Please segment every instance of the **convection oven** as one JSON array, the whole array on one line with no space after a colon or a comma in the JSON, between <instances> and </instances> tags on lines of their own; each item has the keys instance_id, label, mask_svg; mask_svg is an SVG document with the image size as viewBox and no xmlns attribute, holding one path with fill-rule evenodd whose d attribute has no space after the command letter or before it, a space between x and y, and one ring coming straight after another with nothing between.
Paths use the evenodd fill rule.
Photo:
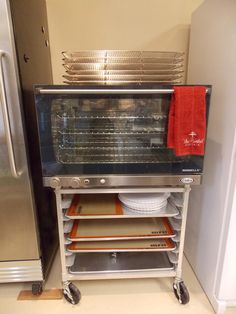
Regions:
<instances>
[{"instance_id":1,"label":"convection oven","mask_svg":"<svg viewBox=\"0 0 236 314\"><path fill-rule=\"evenodd\" d=\"M139 187L163 185L183 185L187 183L200 184L203 168L204 156L189 155L177 157L172 149L167 149L168 118L171 96L173 92L173 86L144 84L131 86L71 86L35 86L35 92L41 153L42 168L45 186L56 187L104 188L111 187ZM206 108L207 114L209 107L210 87L206 85Z\"/></svg>"}]
</instances>

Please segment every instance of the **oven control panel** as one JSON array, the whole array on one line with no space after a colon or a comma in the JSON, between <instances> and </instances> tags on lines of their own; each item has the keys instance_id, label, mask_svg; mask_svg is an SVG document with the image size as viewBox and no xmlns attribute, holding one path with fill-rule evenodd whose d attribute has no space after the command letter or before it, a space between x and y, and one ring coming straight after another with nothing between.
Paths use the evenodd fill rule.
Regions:
<instances>
[{"instance_id":1,"label":"oven control panel","mask_svg":"<svg viewBox=\"0 0 236 314\"><path fill-rule=\"evenodd\" d=\"M68 177L64 176L56 177L44 177L44 186L50 187L54 189L66 188L81 189L106 188L123 187L147 187L174 186L193 185L197 185L201 184L202 175L183 175L167 176L169 175L157 176L132 175L128 176L119 175L109 176L108 175L103 177L98 176L80 177Z\"/></svg>"}]
</instances>

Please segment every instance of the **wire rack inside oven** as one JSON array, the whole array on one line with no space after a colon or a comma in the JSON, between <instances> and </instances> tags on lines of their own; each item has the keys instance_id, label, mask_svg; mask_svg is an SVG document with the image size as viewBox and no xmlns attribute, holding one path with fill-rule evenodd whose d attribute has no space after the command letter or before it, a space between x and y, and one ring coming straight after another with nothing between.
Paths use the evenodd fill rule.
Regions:
<instances>
[{"instance_id":1,"label":"wire rack inside oven","mask_svg":"<svg viewBox=\"0 0 236 314\"><path fill-rule=\"evenodd\" d=\"M162 163L173 162L173 160L181 162L182 158L176 157L170 150L166 149L167 127L167 110L166 99L134 99L106 98L98 97L100 98L64 99L56 99L52 101L52 113L51 118L54 152L58 162L68 164L125 163Z\"/></svg>"},{"instance_id":2,"label":"wire rack inside oven","mask_svg":"<svg viewBox=\"0 0 236 314\"><path fill-rule=\"evenodd\" d=\"M132 84L152 83L169 84L179 84L183 83L184 71L184 53L180 52L141 51L107 50L92 50L88 51L68 52L63 52L63 65L66 71L66 75L63 75L66 84L90 84L109 85Z\"/></svg>"}]
</instances>

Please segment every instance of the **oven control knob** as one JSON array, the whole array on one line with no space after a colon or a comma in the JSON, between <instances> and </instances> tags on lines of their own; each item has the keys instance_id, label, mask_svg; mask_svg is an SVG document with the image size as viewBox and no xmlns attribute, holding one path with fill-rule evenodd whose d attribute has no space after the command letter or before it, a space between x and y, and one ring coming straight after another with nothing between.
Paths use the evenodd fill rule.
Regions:
<instances>
[{"instance_id":1,"label":"oven control knob","mask_svg":"<svg viewBox=\"0 0 236 314\"><path fill-rule=\"evenodd\" d=\"M106 182L106 181L103 177L101 180L100 178L100 183L103 184L107 183Z\"/></svg>"},{"instance_id":2,"label":"oven control knob","mask_svg":"<svg viewBox=\"0 0 236 314\"><path fill-rule=\"evenodd\" d=\"M59 178L55 177L51 179L50 182L50 186L55 189L61 187L61 183Z\"/></svg>"},{"instance_id":3,"label":"oven control knob","mask_svg":"<svg viewBox=\"0 0 236 314\"><path fill-rule=\"evenodd\" d=\"M80 183L80 179L78 178L72 178L71 183L72 184L70 184L72 188L76 188L79 187Z\"/></svg>"},{"instance_id":4,"label":"oven control knob","mask_svg":"<svg viewBox=\"0 0 236 314\"><path fill-rule=\"evenodd\" d=\"M84 179L84 184L87 185L91 182L90 181L89 179Z\"/></svg>"}]
</instances>

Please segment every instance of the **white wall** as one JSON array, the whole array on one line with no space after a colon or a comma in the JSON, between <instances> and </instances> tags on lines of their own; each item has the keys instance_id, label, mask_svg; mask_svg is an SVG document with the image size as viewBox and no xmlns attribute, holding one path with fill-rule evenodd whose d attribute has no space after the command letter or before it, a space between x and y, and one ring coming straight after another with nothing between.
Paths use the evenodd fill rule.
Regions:
<instances>
[{"instance_id":1,"label":"white wall","mask_svg":"<svg viewBox=\"0 0 236 314\"><path fill-rule=\"evenodd\" d=\"M226 291L221 283L228 281L230 271L232 279L236 277L236 267L230 262L231 254L236 254L236 233L232 234L229 244L229 230L231 218L236 216L233 212L233 198L236 179L235 162L236 137L235 133L236 119L235 83L236 79L236 31L236 2L232 0L206 0L193 15L190 40L188 83L193 84L212 84L213 88L211 100L203 181L203 185L199 187L194 187L190 199L190 206L187 224L186 241L186 254L203 287L216 309L224 301L236 299L236 289L230 283ZM226 271L225 267L231 265L230 270ZM234 253L230 253L229 249L233 249ZM228 278L223 279L225 273Z\"/></svg>"},{"instance_id":2,"label":"white wall","mask_svg":"<svg viewBox=\"0 0 236 314\"><path fill-rule=\"evenodd\" d=\"M224 258L222 261L222 273L217 283L217 288L216 293L220 299L230 301L234 300L236 302L236 291L235 293L236 273L235 269L236 261L236 234L235 230L236 222L236 185L234 188L234 197L233 201L232 210L230 214L230 219L228 227L228 231L226 235L225 244L224 242L225 250ZM236 306L235 302L234 306Z\"/></svg>"},{"instance_id":3,"label":"white wall","mask_svg":"<svg viewBox=\"0 0 236 314\"><path fill-rule=\"evenodd\" d=\"M73 51L95 49L117 49L140 50L164 50L183 51L187 53L188 49L189 28L191 13L203 0L98 0L46 0L47 4L49 30L51 49L54 83L62 83L62 76L64 72L62 65L62 51Z\"/></svg>"}]
</instances>

